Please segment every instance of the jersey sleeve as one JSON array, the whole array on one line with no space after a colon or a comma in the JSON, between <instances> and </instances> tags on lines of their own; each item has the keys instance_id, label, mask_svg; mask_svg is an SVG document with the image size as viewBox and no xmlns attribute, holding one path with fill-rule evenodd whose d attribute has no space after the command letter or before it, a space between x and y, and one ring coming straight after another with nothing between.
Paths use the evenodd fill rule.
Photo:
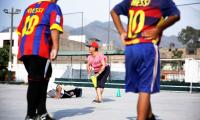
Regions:
<instances>
[{"instance_id":1,"label":"jersey sleeve","mask_svg":"<svg viewBox=\"0 0 200 120\"><path fill-rule=\"evenodd\" d=\"M173 1L174 0L160 0L162 1L160 7L161 5L161 10L164 17L171 16L180 16L180 11L179 10Z\"/></svg>"},{"instance_id":2,"label":"jersey sleeve","mask_svg":"<svg viewBox=\"0 0 200 120\"><path fill-rule=\"evenodd\" d=\"M128 16L128 11L130 7L130 0L123 0L123 1L116 5L113 9L118 15L123 15Z\"/></svg>"},{"instance_id":3,"label":"jersey sleeve","mask_svg":"<svg viewBox=\"0 0 200 120\"><path fill-rule=\"evenodd\" d=\"M63 32L63 17L62 12L59 6L55 4L51 6L50 19L50 30L57 30L61 32L62 34Z\"/></svg>"}]
</instances>

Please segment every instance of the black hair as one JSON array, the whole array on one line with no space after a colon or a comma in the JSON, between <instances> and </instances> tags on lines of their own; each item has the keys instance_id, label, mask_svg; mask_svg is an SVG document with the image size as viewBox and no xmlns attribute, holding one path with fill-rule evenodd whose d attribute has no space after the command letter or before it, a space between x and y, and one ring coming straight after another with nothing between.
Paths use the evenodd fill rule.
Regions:
<instances>
[{"instance_id":1,"label":"black hair","mask_svg":"<svg viewBox=\"0 0 200 120\"><path fill-rule=\"evenodd\" d=\"M98 51L98 48L95 48L95 51Z\"/></svg>"},{"instance_id":2,"label":"black hair","mask_svg":"<svg viewBox=\"0 0 200 120\"><path fill-rule=\"evenodd\" d=\"M96 38L89 38L90 41L94 41L99 42L102 41Z\"/></svg>"}]
</instances>

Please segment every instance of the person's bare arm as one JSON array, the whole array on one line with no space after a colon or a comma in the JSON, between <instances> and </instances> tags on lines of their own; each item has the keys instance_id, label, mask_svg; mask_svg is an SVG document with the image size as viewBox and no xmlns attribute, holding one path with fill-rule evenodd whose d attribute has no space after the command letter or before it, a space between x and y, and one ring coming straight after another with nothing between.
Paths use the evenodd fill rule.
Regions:
<instances>
[{"instance_id":1,"label":"person's bare arm","mask_svg":"<svg viewBox=\"0 0 200 120\"><path fill-rule=\"evenodd\" d=\"M164 30L172 25L179 20L180 20L180 16L169 16L164 22L156 27L149 30L143 32L142 35L144 37L147 39L155 39L159 37Z\"/></svg>"},{"instance_id":2,"label":"person's bare arm","mask_svg":"<svg viewBox=\"0 0 200 120\"><path fill-rule=\"evenodd\" d=\"M127 33L124 28L121 21L120 16L113 10L112 9L111 14L112 18L115 25L120 35L120 37L123 43L124 43L124 41L127 37Z\"/></svg>"},{"instance_id":3,"label":"person's bare arm","mask_svg":"<svg viewBox=\"0 0 200 120\"><path fill-rule=\"evenodd\" d=\"M89 78L91 74L91 64L90 66L89 61L86 66L87 67L88 77Z\"/></svg>"},{"instance_id":4,"label":"person's bare arm","mask_svg":"<svg viewBox=\"0 0 200 120\"><path fill-rule=\"evenodd\" d=\"M51 30L51 35L53 44L50 55L50 60L52 61L56 59L59 48L59 46L60 32L57 30Z\"/></svg>"},{"instance_id":5,"label":"person's bare arm","mask_svg":"<svg viewBox=\"0 0 200 120\"><path fill-rule=\"evenodd\" d=\"M87 71L90 72L91 72L90 66L88 62L86 66L87 67Z\"/></svg>"}]
</instances>

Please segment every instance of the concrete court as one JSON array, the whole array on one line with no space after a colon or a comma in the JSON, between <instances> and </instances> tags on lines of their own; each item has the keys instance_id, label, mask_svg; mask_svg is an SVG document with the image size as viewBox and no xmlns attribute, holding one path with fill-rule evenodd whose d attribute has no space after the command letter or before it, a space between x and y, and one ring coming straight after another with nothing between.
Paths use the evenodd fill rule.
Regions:
<instances>
[{"instance_id":1,"label":"concrete court","mask_svg":"<svg viewBox=\"0 0 200 120\"><path fill-rule=\"evenodd\" d=\"M124 90L121 90L121 97L116 97L116 89L105 89L104 99L102 104L97 104L90 102L94 99L95 93L93 88L83 88L83 97L79 98L63 99L58 100L50 98L47 99L47 106L49 113L53 116L58 120L136 120L136 111L137 95L131 93L125 95ZM190 94L187 92L179 92L161 91L161 93L152 96L153 110L157 117L157 120L200 120L200 93L196 93ZM0 84L0 120L23 120L26 114L26 93L27 85L16 85Z\"/></svg>"}]
</instances>

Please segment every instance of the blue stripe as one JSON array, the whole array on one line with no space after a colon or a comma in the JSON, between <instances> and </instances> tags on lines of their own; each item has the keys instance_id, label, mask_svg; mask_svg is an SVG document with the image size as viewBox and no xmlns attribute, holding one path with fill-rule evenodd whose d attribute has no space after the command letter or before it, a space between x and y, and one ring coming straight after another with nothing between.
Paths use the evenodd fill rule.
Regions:
<instances>
[{"instance_id":1,"label":"blue stripe","mask_svg":"<svg viewBox=\"0 0 200 120\"><path fill-rule=\"evenodd\" d=\"M22 39L20 46L20 52L22 57L24 54L24 49L25 45L24 47L26 41L26 37L25 35Z\"/></svg>"},{"instance_id":2,"label":"blue stripe","mask_svg":"<svg viewBox=\"0 0 200 120\"><path fill-rule=\"evenodd\" d=\"M42 28L39 26L38 25L34 36L33 47L33 52L32 50L33 54L32 52L33 55L38 55L39 54L39 50L41 38L42 34L41 35L42 31ZM42 5L37 3L35 6L35 8L38 8Z\"/></svg>"},{"instance_id":3,"label":"blue stripe","mask_svg":"<svg viewBox=\"0 0 200 120\"><path fill-rule=\"evenodd\" d=\"M41 23L45 25L46 29L45 27L45 43L48 44L49 44L49 36L51 35L50 26L50 16L43 16L42 21L41 19ZM52 9L52 6L55 4L51 3L50 3L46 9L44 13L45 14L47 15L51 13Z\"/></svg>"},{"instance_id":4,"label":"blue stripe","mask_svg":"<svg viewBox=\"0 0 200 120\"><path fill-rule=\"evenodd\" d=\"M150 16L147 17L146 15L145 20L145 25L152 25L150 26L155 25L156 26L160 20L162 18L149 17Z\"/></svg>"},{"instance_id":5,"label":"blue stripe","mask_svg":"<svg viewBox=\"0 0 200 120\"><path fill-rule=\"evenodd\" d=\"M40 42L41 42L42 30L43 30L42 27L41 27L37 28L37 29L35 33L33 47L33 52L32 50L33 54L34 55L38 55L39 54Z\"/></svg>"}]
</instances>

